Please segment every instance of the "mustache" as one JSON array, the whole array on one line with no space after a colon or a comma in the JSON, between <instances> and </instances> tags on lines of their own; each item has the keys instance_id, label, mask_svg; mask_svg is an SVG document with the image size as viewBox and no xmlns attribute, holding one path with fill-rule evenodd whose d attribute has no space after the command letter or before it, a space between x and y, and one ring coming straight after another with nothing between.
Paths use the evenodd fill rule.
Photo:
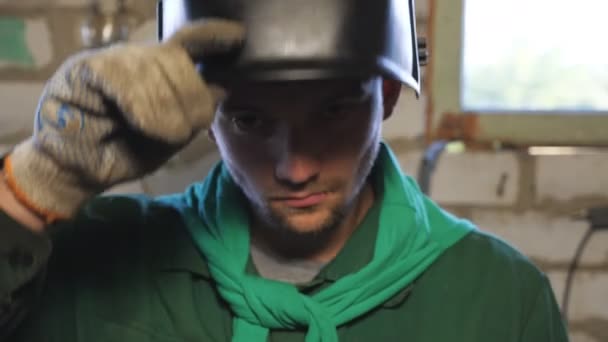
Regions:
<instances>
[{"instance_id":1,"label":"mustache","mask_svg":"<svg viewBox=\"0 0 608 342\"><path fill-rule=\"evenodd\" d=\"M265 197L268 199L273 200L289 198L299 195L306 195L324 193L334 193L339 191L343 186L343 182L329 182L331 183L320 184L316 184L306 185L298 187L287 187L285 186L281 188L269 191Z\"/></svg>"}]
</instances>

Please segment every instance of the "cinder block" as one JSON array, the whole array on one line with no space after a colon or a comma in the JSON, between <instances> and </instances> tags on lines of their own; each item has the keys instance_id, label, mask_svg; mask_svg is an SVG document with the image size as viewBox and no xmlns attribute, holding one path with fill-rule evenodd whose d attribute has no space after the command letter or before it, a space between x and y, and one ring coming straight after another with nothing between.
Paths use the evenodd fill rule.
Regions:
<instances>
[{"instance_id":1,"label":"cinder block","mask_svg":"<svg viewBox=\"0 0 608 342\"><path fill-rule=\"evenodd\" d=\"M32 133L33 123L38 101L44 87L44 83L32 82L2 82L0 85L0 102L2 106L0 113L0 144L13 144L25 138Z\"/></svg>"},{"instance_id":2,"label":"cinder block","mask_svg":"<svg viewBox=\"0 0 608 342\"><path fill-rule=\"evenodd\" d=\"M598 154L594 154L570 156L541 156L537 157L537 169L536 178L538 201L554 200L559 201L567 201L574 200L578 198L586 198L602 196L608 199L608 153Z\"/></svg>"},{"instance_id":3,"label":"cinder block","mask_svg":"<svg viewBox=\"0 0 608 342\"><path fill-rule=\"evenodd\" d=\"M577 271L571 288L568 314L570 322L582 321L592 319L600 319L608 321L608 270L604 272L596 271ZM558 272L548 272L547 274L555 293L560 307L563 305L562 300L567 275L566 272L560 271Z\"/></svg>"},{"instance_id":4,"label":"cinder block","mask_svg":"<svg viewBox=\"0 0 608 342\"><path fill-rule=\"evenodd\" d=\"M588 228L587 221L574 220L568 217L557 217L541 212L527 212L523 214L517 214L509 211L482 209L473 209L472 214L472 220L482 229L490 232L502 238L539 263L567 265L571 260L580 241ZM581 266L589 266L598 267L605 265L608 272L608 231L598 231L590 240L581 259ZM608 287L606 295L608 296Z\"/></svg>"},{"instance_id":5,"label":"cinder block","mask_svg":"<svg viewBox=\"0 0 608 342\"><path fill-rule=\"evenodd\" d=\"M54 52L51 39L51 32L46 19L42 17L39 18L26 20L26 42L34 58L36 67L41 68L50 64L54 56Z\"/></svg>"},{"instance_id":6,"label":"cinder block","mask_svg":"<svg viewBox=\"0 0 608 342\"><path fill-rule=\"evenodd\" d=\"M503 153L480 153L444 154L439 161L437 168L431 182L431 197L442 205L451 206L510 206L516 204L519 188L520 176L518 160L515 154L505 152Z\"/></svg>"},{"instance_id":7,"label":"cinder block","mask_svg":"<svg viewBox=\"0 0 608 342\"><path fill-rule=\"evenodd\" d=\"M605 342L588 335L583 332L571 331L570 334L570 342Z\"/></svg>"}]
</instances>

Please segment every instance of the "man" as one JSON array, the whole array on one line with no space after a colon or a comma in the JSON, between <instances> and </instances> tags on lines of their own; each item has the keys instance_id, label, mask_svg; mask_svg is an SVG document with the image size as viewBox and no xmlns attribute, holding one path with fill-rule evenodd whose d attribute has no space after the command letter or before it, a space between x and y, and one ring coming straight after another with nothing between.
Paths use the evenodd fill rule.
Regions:
<instances>
[{"instance_id":1,"label":"man","mask_svg":"<svg viewBox=\"0 0 608 342\"><path fill-rule=\"evenodd\" d=\"M190 23L162 43L152 46L122 46L70 58L50 81L40 102L34 135L16 147L4 160L0 193L2 248L0 294L0 327L8 341L343 341L567 341L566 335L548 280L529 261L503 242L444 212L423 195L412 180L402 174L388 146L381 141L381 123L392 114L402 83L377 74L361 77L337 77L314 80L205 82L197 73L193 61L237 48L246 36L241 25L221 19ZM222 161L205 179L182 194L158 198L141 196L93 197L112 185L143 176L159 167L203 129L221 152Z\"/></svg>"}]
</instances>

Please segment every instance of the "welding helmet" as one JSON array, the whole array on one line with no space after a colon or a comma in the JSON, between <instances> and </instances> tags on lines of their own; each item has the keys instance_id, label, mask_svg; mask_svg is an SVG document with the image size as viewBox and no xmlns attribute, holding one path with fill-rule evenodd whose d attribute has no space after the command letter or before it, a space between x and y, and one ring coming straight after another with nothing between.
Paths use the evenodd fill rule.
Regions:
<instances>
[{"instance_id":1,"label":"welding helmet","mask_svg":"<svg viewBox=\"0 0 608 342\"><path fill-rule=\"evenodd\" d=\"M415 24L414 0L160 0L158 4L158 31L159 39L167 38L189 22L206 18L222 18L236 20L246 25L247 38L244 46L232 56L202 61L198 66L207 80L212 81L248 80L253 81L291 81L357 77L361 78L378 75L394 79L408 85L418 93L420 89L420 71L418 46Z\"/></svg>"}]
</instances>

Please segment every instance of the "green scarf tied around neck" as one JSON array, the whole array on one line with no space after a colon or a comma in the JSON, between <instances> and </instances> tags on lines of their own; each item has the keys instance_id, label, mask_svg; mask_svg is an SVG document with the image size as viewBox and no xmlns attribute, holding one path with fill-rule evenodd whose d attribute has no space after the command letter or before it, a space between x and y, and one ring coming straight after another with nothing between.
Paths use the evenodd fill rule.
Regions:
<instances>
[{"instance_id":1,"label":"green scarf tied around neck","mask_svg":"<svg viewBox=\"0 0 608 342\"><path fill-rule=\"evenodd\" d=\"M413 180L401 173L398 162L388 147L383 143L371 176L377 192L381 194L379 225L373 258L368 264L357 272L341 278L330 286L311 296L301 294L293 285L246 274L245 270L250 253L250 239L247 213L242 194L221 162L212 172L203 183L193 185L179 200L186 224L198 248L206 260L220 295L230 305L235 317L233 321L233 342L267 342L270 329L294 330L308 327L306 342L338 342L337 327L346 323L381 305L411 283L447 249L475 228L470 222L453 217L436 206L422 194Z\"/></svg>"}]
</instances>

